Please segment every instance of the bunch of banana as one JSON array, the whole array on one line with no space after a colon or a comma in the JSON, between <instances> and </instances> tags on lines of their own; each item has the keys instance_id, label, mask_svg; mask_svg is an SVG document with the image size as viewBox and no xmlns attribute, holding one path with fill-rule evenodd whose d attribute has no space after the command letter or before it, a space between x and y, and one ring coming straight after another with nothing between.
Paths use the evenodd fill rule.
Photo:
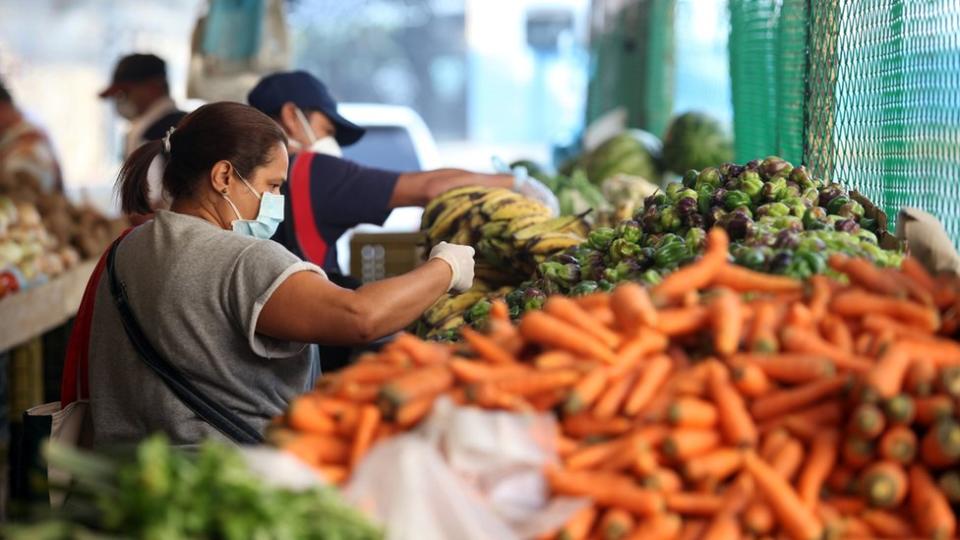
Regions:
<instances>
[{"instance_id":1,"label":"bunch of banana","mask_svg":"<svg viewBox=\"0 0 960 540\"><path fill-rule=\"evenodd\" d=\"M421 227L426 232L427 252L436 244L443 241L473 246L476 251L476 261L474 287L463 294L443 297L426 312L418 324L418 333L424 336L444 339L456 335L459 327L468 322L462 316L483 300L505 295L522 282L530 279L535 274L537 265L553 254L583 242L589 230L585 215L552 217L548 208L538 202L506 189L470 186L447 191L430 202L424 210Z\"/></svg>"}]
</instances>

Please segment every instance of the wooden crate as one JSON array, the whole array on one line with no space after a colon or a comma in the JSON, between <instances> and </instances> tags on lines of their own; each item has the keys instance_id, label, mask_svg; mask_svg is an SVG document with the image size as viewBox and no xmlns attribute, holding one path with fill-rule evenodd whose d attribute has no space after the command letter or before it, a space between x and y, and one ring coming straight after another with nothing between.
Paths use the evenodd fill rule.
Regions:
<instances>
[{"instance_id":1,"label":"wooden crate","mask_svg":"<svg viewBox=\"0 0 960 540\"><path fill-rule=\"evenodd\" d=\"M424 258L424 236L422 232L413 233L358 233L353 235L350 245L351 254L350 271L352 277L366 283L391 277L411 271L422 263Z\"/></svg>"}]
</instances>

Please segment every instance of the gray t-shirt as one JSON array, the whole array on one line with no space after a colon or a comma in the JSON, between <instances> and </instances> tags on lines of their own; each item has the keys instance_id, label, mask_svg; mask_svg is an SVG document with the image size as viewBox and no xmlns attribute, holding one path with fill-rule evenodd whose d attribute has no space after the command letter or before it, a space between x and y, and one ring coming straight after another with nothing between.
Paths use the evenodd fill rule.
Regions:
<instances>
[{"instance_id":1,"label":"gray t-shirt","mask_svg":"<svg viewBox=\"0 0 960 540\"><path fill-rule=\"evenodd\" d=\"M279 243L247 237L219 228L200 218L160 210L154 219L131 232L120 244L115 263L118 276L125 284L133 311L152 346L200 389L261 431L272 417L282 413L289 401L310 384L310 350L304 344L280 341L257 334L255 329L261 309L278 286L294 272L311 271L324 275L320 268L297 258ZM223 438L221 434L187 408L140 358L126 336L104 274L98 286L90 342L89 371L91 407L96 445L137 442L152 432L165 432L174 444L194 444L207 437Z\"/></svg>"}]
</instances>

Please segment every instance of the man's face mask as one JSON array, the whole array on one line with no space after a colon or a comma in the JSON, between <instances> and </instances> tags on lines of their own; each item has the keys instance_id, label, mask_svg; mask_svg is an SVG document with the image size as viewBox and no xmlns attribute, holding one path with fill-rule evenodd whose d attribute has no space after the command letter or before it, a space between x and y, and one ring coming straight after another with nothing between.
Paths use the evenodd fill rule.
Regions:
<instances>
[{"instance_id":1,"label":"man's face mask","mask_svg":"<svg viewBox=\"0 0 960 540\"><path fill-rule=\"evenodd\" d=\"M299 107L295 109L295 113L307 137L310 142L309 151L315 153L329 155L336 157L342 157L342 150L335 138L328 135L318 139L306 116Z\"/></svg>"},{"instance_id":2,"label":"man's face mask","mask_svg":"<svg viewBox=\"0 0 960 540\"><path fill-rule=\"evenodd\" d=\"M115 107L118 114L126 120L132 120L139 116L139 112L134 102L129 97L124 94L119 94L115 99Z\"/></svg>"},{"instance_id":3,"label":"man's face mask","mask_svg":"<svg viewBox=\"0 0 960 540\"><path fill-rule=\"evenodd\" d=\"M273 237L279 225L284 219L284 196L266 192L259 194L254 190L250 183L237 172L236 167L233 167L234 172L252 194L261 201L257 217L252 220L243 219L238 209L225 193L222 194L234 211L237 217L232 223L233 232L260 239L269 239Z\"/></svg>"}]
</instances>

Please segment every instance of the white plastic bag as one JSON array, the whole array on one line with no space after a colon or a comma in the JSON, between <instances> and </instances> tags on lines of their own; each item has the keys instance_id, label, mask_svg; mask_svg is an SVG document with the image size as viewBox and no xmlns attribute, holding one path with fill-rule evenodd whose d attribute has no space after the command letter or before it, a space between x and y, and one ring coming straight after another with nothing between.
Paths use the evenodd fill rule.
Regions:
<instances>
[{"instance_id":1,"label":"white plastic bag","mask_svg":"<svg viewBox=\"0 0 960 540\"><path fill-rule=\"evenodd\" d=\"M346 489L346 498L383 524L389 540L425 540L455 538L465 540L521 540L555 530L587 502L581 499L561 498L549 500L542 470L545 465L556 460L555 441L556 426L552 416L486 411L470 407L456 407L449 399L441 399L435 405L432 414L417 431L396 437L376 446L358 467Z\"/></svg>"}]
</instances>

